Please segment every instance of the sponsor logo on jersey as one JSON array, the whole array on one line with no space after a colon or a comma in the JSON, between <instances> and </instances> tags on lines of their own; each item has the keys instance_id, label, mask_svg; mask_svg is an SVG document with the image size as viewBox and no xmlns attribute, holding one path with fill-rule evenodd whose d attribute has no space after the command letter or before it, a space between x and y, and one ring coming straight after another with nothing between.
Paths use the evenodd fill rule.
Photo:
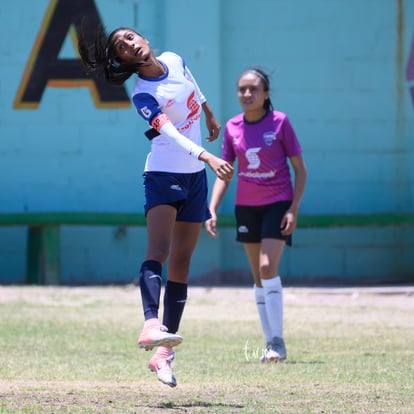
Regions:
<instances>
[{"instance_id":1,"label":"sponsor logo on jersey","mask_svg":"<svg viewBox=\"0 0 414 414\"><path fill-rule=\"evenodd\" d=\"M194 99L195 95L195 94L194 90L190 95L187 100L187 106L190 111L189 116L188 114L187 119L189 119L196 115L199 111L200 110L200 106L198 102Z\"/></svg>"},{"instance_id":2,"label":"sponsor logo on jersey","mask_svg":"<svg viewBox=\"0 0 414 414\"><path fill-rule=\"evenodd\" d=\"M179 132L184 131L190 128L194 123L200 119L200 114L197 114L194 118L190 119L184 126L177 128L177 129Z\"/></svg>"},{"instance_id":3,"label":"sponsor logo on jersey","mask_svg":"<svg viewBox=\"0 0 414 414\"><path fill-rule=\"evenodd\" d=\"M259 147L254 147L256 148L251 148L246 151L245 153L246 159L247 159L249 163L247 167L249 169L257 169L260 165L260 159L258 155L258 152L262 149Z\"/></svg>"},{"instance_id":4,"label":"sponsor logo on jersey","mask_svg":"<svg viewBox=\"0 0 414 414\"><path fill-rule=\"evenodd\" d=\"M251 171L249 172L241 172L238 174L241 178L242 176L244 177L261 179L272 178L275 176L276 176L277 170L270 170L272 171L264 172Z\"/></svg>"},{"instance_id":5,"label":"sponsor logo on jersey","mask_svg":"<svg viewBox=\"0 0 414 414\"><path fill-rule=\"evenodd\" d=\"M182 132L190 128L194 123L200 119L201 115L200 110L200 106L196 99L195 98L194 100L195 94L194 90L189 96L187 100L187 106L190 111L186 119L186 123L182 126L177 128L178 132Z\"/></svg>"}]
</instances>

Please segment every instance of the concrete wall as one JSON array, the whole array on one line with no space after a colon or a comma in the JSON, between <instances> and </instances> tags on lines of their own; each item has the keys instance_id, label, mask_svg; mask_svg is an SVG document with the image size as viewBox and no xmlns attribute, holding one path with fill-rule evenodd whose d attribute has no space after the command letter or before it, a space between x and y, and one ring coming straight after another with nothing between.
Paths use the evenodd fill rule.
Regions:
<instances>
[{"instance_id":1,"label":"concrete wall","mask_svg":"<svg viewBox=\"0 0 414 414\"><path fill-rule=\"evenodd\" d=\"M104 103L83 77L51 78L37 102L22 102L23 91L42 80L29 77L39 60L45 65L42 73L53 73L54 64L47 66L51 51L41 49L49 29L55 40L63 23L53 29L58 9L64 7L63 19L72 13L88 14L94 6L109 30L121 26L132 26L148 37L154 49L175 51L182 54L222 123L239 111L235 87L238 76L249 65L259 65L272 74L272 99L276 108L288 114L300 139L309 172L309 180L302 206L302 214L414 213L414 25L414 2L399 0L296 0L287 2L280 0L208 0L38 0L26 3L4 2L0 11L2 50L0 61L0 212L100 211L105 212L143 212L142 168L149 145L142 133L146 126L124 99ZM287 283L367 283L401 281L414 281L414 231L412 227L355 228L340 229L299 229L294 236L294 248L286 250L280 272ZM101 283L123 283L135 280L145 247L145 228L62 227L62 282L70 284ZM235 229L222 229L220 240L212 240L203 234L194 257L191 276L194 282L250 282L248 266L241 246L234 242ZM0 227L0 283L23 283L25 279L26 229L19 227ZM55 60L73 74L79 70L75 49L76 35L70 24ZM234 184L222 206L222 213L231 214L233 209ZM208 149L219 154L220 142L206 144ZM124 89L129 94L132 81Z\"/></svg>"}]
</instances>

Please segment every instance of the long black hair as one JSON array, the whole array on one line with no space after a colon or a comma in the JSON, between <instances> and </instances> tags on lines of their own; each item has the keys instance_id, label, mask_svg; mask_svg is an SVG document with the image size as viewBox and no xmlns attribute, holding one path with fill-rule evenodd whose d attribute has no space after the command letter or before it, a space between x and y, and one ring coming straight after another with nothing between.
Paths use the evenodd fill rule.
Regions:
<instances>
[{"instance_id":1,"label":"long black hair","mask_svg":"<svg viewBox=\"0 0 414 414\"><path fill-rule=\"evenodd\" d=\"M246 69L241 75L239 79L244 75L248 73L250 73L258 77L260 80L266 92L270 91L270 82L269 75L263 70L257 67L249 67L251 68ZM264 102L263 107L266 111L273 110L273 105L269 96Z\"/></svg>"},{"instance_id":2,"label":"long black hair","mask_svg":"<svg viewBox=\"0 0 414 414\"><path fill-rule=\"evenodd\" d=\"M114 48L115 42L115 34L120 30L130 30L135 31L126 27L120 27L108 33L105 28L101 25L96 29L93 41L88 43L82 24L77 27L78 39L78 50L81 58L86 68L87 73L94 73L99 76L103 74L108 82L113 85L121 85L134 74L136 74L140 65L139 63L129 64L123 63L115 54Z\"/></svg>"}]
</instances>

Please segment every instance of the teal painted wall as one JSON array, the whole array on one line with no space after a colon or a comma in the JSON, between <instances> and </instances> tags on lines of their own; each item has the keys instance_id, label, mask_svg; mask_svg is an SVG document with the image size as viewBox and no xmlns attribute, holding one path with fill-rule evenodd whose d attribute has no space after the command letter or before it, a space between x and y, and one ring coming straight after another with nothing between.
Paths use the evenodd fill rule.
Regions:
<instances>
[{"instance_id":1,"label":"teal painted wall","mask_svg":"<svg viewBox=\"0 0 414 414\"><path fill-rule=\"evenodd\" d=\"M312 1L244 0L95 0L102 22L111 30L119 26L132 26L148 37L154 50L174 50L183 55L223 125L227 119L239 111L235 88L237 77L249 65L259 65L272 74L272 99L276 108L288 114L301 141L309 173L309 180L301 210L303 214L396 213L414 212L414 33L414 2L405 0L318 0ZM97 108L90 88L72 84L46 87L36 109L15 108L15 103L42 27L47 27L47 11L63 1L37 0L33 2L4 2L0 12L2 51L0 63L0 212L96 211L143 212L142 169L149 145L142 133L146 127L133 108ZM372 283L380 281L414 281L414 231L412 227L386 227L382 228L300 229L295 233L294 248L286 250L280 271L286 283ZM62 230L62 282L70 284L127 282L134 280L145 249L145 228L131 228L64 226ZM196 283L205 280L250 282L248 266L241 247L234 240L234 229L222 229L220 240L212 240L203 234L194 257L191 276ZM23 283L25 279L26 228L0 227L0 283ZM59 52L59 59L77 59L69 32ZM222 213L233 213L234 183L222 206ZM220 142L205 145L211 152L220 153ZM215 178L209 172L210 184Z\"/></svg>"}]
</instances>

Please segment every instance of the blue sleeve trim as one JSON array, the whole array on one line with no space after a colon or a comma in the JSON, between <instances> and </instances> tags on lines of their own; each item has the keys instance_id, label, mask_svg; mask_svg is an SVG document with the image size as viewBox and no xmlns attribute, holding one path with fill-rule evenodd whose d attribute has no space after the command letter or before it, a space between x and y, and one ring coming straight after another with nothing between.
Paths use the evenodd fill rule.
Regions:
<instances>
[{"instance_id":1,"label":"blue sleeve trim","mask_svg":"<svg viewBox=\"0 0 414 414\"><path fill-rule=\"evenodd\" d=\"M134 95L132 99L138 113L145 120L149 123L151 123L152 119L156 116L162 112L156 99L151 95L147 93L140 93L135 95Z\"/></svg>"}]
</instances>

